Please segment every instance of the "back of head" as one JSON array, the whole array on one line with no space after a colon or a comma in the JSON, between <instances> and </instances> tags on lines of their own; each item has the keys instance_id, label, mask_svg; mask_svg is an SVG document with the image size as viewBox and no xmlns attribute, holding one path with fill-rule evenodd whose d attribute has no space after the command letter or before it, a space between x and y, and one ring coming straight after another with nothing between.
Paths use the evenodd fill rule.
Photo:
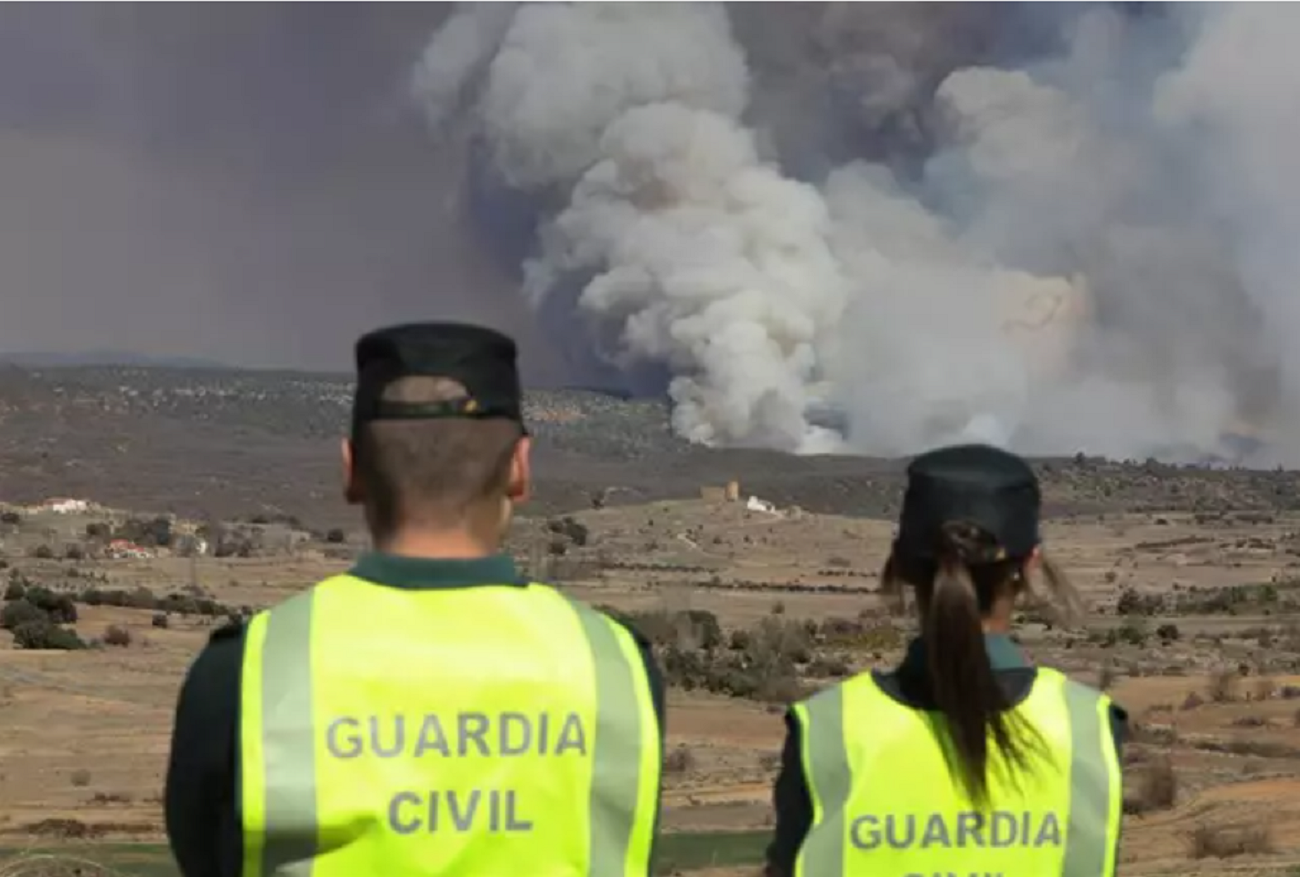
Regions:
<instances>
[{"instance_id":1,"label":"back of head","mask_svg":"<svg viewBox=\"0 0 1300 877\"><path fill-rule=\"evenodd\" d=\"M364 503L373 528L380 533L402 526L445 528L456 526L477 508L502 499L508 492L512 460L524 432L514 342L487 328L454 323L402 325L369 333L358 342L356 353L358 377L351 438L355 487L350 489L350 499Z\"/></svg>"},{"instance_id":2,"label":"back of head","mask_svg":"<svg viewBox=\"0 0 1300 877\"><path fill-rule=\"evenodd\" d=\"M942 448L917 457L909 467L907 488L898 535L881 579L885 588L895 592L903 584L916 589L933 698L945 721L959 780L973 802L987 803L990 738L1012 766L1025 767L1034 735L1009 713L1010 705L990 665L984 641L984 624L995 612L1007 610L1013 598L1026 588L1030 563L1038 557L1041 496L1036 476L1024 459L984 444ZM1067 587L1054 569L1048 568L1055 589Z\"/></svg>"}]
</instances>

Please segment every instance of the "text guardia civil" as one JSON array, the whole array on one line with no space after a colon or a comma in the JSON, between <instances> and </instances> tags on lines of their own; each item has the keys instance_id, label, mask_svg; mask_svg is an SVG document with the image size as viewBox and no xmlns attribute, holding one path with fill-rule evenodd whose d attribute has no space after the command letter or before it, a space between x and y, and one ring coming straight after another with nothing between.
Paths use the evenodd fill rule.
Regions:
<instances>
[{"instance_id":1,"label":"text guardia civil","mask_svg":"<svg viewBox=\"0 0 1300 877\"><path fill-rule=\"evenodd\" d=\"M580 715L575 712L557 715L542 712L534 715L509 711L500 713L466 712L448 718L435 714L356 717L340 716L327 724L324 747L335 759L346 760L373 757L382 759L440 757L470 757L503 758L527 756L562 756L587 757L589 735ZM387 810L388 826L397 834L444 831L530 832L535 824L522 810L517 789L445 789L441 790L401 790L392 795Z\"/></svg>"},{"instance_id":2,"label":"text guardia civil","mask_svg":"<svg viewBox=\"0 0 1300 877\"><path fill-rule=\"evenodd\" d=\"M589 733L579 713L552 714L504 711L498 714L467 712L449 716L434 714L355 717L339 716L326 724L325 749L336 759L456 757L589 757ZM996 811L986 814L968 811L953 813L856 815L848 820L850 845L864 853L878 848L927 849L1058 847L1064 842L1061 821L1056 813ZM516 789L449 789L420 791L400 790L392 796L387 812L390 829L399 834L446 830L458 831L525 832L533 830L533 819L521 810Z\"/></svg>"}]
</instances>

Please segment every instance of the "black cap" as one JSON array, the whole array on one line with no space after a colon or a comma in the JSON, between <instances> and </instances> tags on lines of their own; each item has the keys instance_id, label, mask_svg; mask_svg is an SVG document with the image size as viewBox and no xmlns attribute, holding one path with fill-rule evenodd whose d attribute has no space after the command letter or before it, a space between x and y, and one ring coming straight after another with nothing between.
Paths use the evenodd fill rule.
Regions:
<instances>
[{"instance_id":1,"label":"black cap","mask_svg":"<svg viewBox=\"0 0 1300 877\"><path fill-rule=\"evenodd\" d=\"M1017 558L1027 556L1040 542L1039 526L1041 495L1037 477L1026 461L1014 454L986 445L973 444L941 448L916 457L907 469L908 483L904 500L896 546L899 552L918 559L937 558L943 525L964 521L977 526L996 540L1001 551L997 555Z\"/></svg>"},{"instance_id":2,"label":"black cap","mask_svg":"<svg viewBox=\"0 0 1300 877\"><path fill-rule=\"evenodd\" d=\"M377 330L360 337L355 348L357 384L353 415L353 429L368 421L393 419L504 418L522 423L522 395L517 367L517 350L513 339L486 327L460 323L440 322L399 325ZM384 391L393 381L412 376L442 377L462 384L467 395L460 399L424 403L383 400Z\"/></svg>"}]
</instances>

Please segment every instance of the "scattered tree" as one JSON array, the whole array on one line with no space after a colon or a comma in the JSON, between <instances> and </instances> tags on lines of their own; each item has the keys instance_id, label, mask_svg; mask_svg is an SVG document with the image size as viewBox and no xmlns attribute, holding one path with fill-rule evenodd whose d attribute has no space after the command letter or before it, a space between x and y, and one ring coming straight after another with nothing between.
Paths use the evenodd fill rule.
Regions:
<instances>
[{"instance_id":1,"label":"scattered tree","mask_svg":"<svg viewBox=\"0 0 1300 877\"><path fill-rule=\"evenodd\" d=\"M19 626L32 621L48 620L48 615L39 608L25 599L19 599L8 602L0 611L0 629L14 631Z\"/></svg>"}]
</instances>

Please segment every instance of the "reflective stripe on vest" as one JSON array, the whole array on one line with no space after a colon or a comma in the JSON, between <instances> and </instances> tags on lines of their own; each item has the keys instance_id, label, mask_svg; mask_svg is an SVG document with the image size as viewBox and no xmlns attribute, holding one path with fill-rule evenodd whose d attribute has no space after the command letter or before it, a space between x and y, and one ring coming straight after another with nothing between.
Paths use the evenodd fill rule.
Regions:
<instances>
[{"instance_id":1,"label":"reflective stripe on vest","mask_svg":"<svg viewBox=\"0 0 1300 877\"><path fill-rule=\"evenodd\" d=\"M801 727L804 769L813 801L813 825L800 850L795 877L854 877L879 874L988 873L1033 874L1037 877L1113 877L1122 810L1121 770L1109 724L1110 698L1043 667L1029 696L1013 711L1038 731L1049 757L1044 761L1035 757L1033 772L1010 781L1007 766L990 740L990 812L978 814L950 774L942 746L934 738L932 723L943 719L899 704L882 691L869 673L821 692L793 708Z\"/></svg>"},{"instance_id":2,"label":"reflective stripe on vest","mask_svg":"<svg viewBox=\"0 0 1300 877\"><path fill-rule=\"evenodd\" d=\"M661 757L659 732L643 663L629 632L599 613L543 585L416 591L382 588L343 575L255 616L248 626L242 679L240 792L245 842L243 877L360 877L364 874L599 875L646 877L657 814Z\"/></svg>"}]
</instances>

